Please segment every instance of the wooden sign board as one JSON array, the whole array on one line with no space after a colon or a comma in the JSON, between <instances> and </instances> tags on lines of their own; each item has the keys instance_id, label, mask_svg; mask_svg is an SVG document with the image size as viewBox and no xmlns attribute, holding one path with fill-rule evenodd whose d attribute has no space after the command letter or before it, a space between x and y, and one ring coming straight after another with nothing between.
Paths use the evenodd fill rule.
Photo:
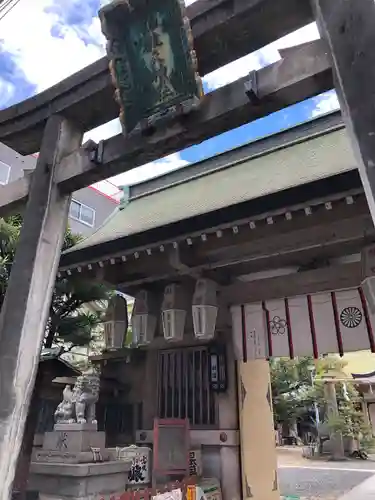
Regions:
<instances>
[{"instance_id":1,"label":"wooden sign board","mask_svg":"<svg viewBox=\"0 0 375 500\"><path fill-rule=\"evenodd\" d=\"M153 474L158 477L163 476L180 475L185 477L189 475L189 462L190 440L190 428L188 419L154 419L154 441Z\"/></svg>"},{"instance_id":2,"label":"wooden sign board","mask_svg":"<svg viewBox=\"0 0 375 500\"><path fill-rule=\"evenodd\" d=\"M375 353L375 315L369 308L363 289L359 288L340 290L265 301L264 303L254 303L235 306L231 308L232 316L234 348L236 359L244 362L259 358L311 356L317 359L321 354L336 353L342 355L347 352L371 349Z\"/></svg>"},{"instance_id":3,"label":"wooden sign board","mask_svg":"<svg viewBox=\"0 0 375 500\"><path fill-rule=\"evenodd\" d=\"M154 127L166 119L189 112L198 105L203 94L201 80L197 73L197 62L193 47L189 21L185 14L184 0L133 0L123 1L115 0L101 9L99 13L103 32L108 41L107 50L113 82L116 88L115 96L121 110L120 117L124 134L127 135Z\"/></svg>"}]
</instances>

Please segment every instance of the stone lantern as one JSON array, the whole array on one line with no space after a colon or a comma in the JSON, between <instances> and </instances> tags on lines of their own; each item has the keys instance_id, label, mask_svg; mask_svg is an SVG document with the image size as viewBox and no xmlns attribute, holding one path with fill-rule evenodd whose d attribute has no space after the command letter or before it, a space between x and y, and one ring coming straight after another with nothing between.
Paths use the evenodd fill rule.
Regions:
<instances>
[{"instance_id":1,"label":"stone lantern","mask_svg":"<svg viewBox=\"0 0 375 500\"><path fill-rule=\"evenodd\" d=\"M137 345L146 345L152 342L154 338L157 324L157 313L158 315L157 301L155 295L151 292L147 290L142 290L136 295L132 313L131 322L133 337L133 343Z\"/></svg>"},{"instance_id":2,"label":"stone lantern","mask_svg":"<svg viewBox=\"0 0 375 500\"><path fill-rule=\"evenodd\" d=\"M162 306L162 321L164 338L169 341L175 341L182 340L184 333L187 313L186 300L186 294L184 288L178 284L170 284L165 288Z\"/></svg>"},{"instance_id":3,"label":"stone lantern","mask_svg":"<svg viewBox=\"0 0 375 500\"><path fill-rule=\"evenodd\" d=\"M198 339L206 340L214 337L217 317L218 313L218 306L217 295L218 289L217 285L214 281L207 279L199 279L196 284L193 297L192 308L193 326L195 337Z\"/></svg>"},{"instance_id":4,"label":"stone lantern","mask_svg":"<svg viewBox=\"0 0 375 500\"><path fill-rule=\"evenodd\" d=\"M120 349L123 347L125 337L126 337L128 326L128 315L127 302L124 296L116 293L109 301L103 321L105 345L107 350Z\"/></svg>"}]
</instances>

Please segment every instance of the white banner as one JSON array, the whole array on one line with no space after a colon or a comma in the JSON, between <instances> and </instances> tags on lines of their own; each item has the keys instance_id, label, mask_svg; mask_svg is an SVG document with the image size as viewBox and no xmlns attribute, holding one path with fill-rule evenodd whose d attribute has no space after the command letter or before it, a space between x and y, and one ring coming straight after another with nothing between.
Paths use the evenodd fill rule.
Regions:
<instances>
[{"instance_id":1,"label":"white banner","mask_svg":"<svg viewBox=\"0 0 375 500\"><path fill-rule=\"evenodd\" d=\"M338 353L342 355L347 352L370 349L374 346L374 335L373 331L375 322L368 307L361 288L345 290L272 300L261 303L248 304L231 307L232 316L233 336L236 359L243 360L272 357L318 356L329 353Z\"/></svg>"}]
</instances>

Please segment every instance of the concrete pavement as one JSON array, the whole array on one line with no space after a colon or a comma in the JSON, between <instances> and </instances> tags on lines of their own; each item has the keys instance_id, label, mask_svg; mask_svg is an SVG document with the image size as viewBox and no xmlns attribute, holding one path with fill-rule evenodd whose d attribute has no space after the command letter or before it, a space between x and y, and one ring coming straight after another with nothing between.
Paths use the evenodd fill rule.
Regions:
<instances>
[{"instance_id":1,"label":"concrete pavement","mask_svg":"<svg viewBox=\"0 0 375 500\"><path fill-rule=\"evenodd\" d=\"M366 469L343 467L341 468L336 464L332 467L325 465L323 466L285 466L279 467L279 477L280 493L285 499L312 500L341 500L341 497L370 478L374 477L375 469ZM362 500L362 496L358 496L355 500ZM371 500L375 500L374 496Z\"/></svg>"},{"instance_id":2,"label":"concrete pavement","mask_svg":"<svg viewBox=\"0 0 375 500\"><path fill-rule=\"evenodd\" d=\"M343 462L333 462L318 460L314 461L303 458L301 448L283 449L278 448L279 477L280 491L283 500L375 500L375 460L366 461L350 460Z\"/></svg>"},{"instance_id":3,"label":"concrete pavement","mask_svg":"<svg viewBox=\"0 0 375 500\"><path fill-rule=\"evenodd\" d=\"M338 500L375 500L375 474L352 489L347 493L339 498Z\"/></svg>"}]
</instances>

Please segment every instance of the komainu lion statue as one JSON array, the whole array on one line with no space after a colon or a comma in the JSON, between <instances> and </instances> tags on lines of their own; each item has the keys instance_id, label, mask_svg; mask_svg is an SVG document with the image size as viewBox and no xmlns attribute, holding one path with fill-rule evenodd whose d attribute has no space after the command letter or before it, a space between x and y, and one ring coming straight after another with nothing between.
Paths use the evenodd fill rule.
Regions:
<instances>
[{"instance_id":1,"label":"komainu lion statue","mask_svg":"<svg viewBox=\"0 0 375 500\"><path fill-rule=\"evenodd\" d=\"M89 373L85 373L78 377L72 392L71 386L67 385L63 392L63 400L58 406L54 414L56 423L89 423L96 424L96 404L99 398L100 379L96 373L91 372Z\"/></svg>"}]
</instances>

